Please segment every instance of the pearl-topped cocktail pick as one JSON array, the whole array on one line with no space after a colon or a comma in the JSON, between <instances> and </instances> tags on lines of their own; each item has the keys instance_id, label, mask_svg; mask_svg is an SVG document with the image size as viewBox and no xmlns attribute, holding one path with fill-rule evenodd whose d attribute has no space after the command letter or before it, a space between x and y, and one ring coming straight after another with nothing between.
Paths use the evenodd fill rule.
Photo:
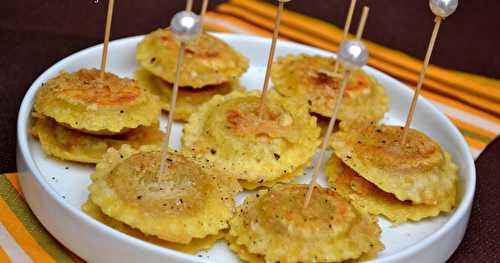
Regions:
<instances>
[{"instance_id":1,"label":"pearl-topped cocktail pick","mask_svg":"<svg viewBox=\"0 0 500 263\"><path fill-rule=\"evenodd\" d=\"M271 70L274 58L275 51L280 28L281 18L283 11L284 7L284 3L292 1L290 0L278 0L279 3L277 13L275 19L275 24L270 51L264 81L260 102L259 110L258 115L261 119L264 110L266 98L268 93L268 89L270 77Z\"/></svg>"},{"instance_id":2,"label":"pearl-topped cocktail pick","mask_svg":"<svg viewBox=\"0 0 500 263\"><path fill-rule=\"evenodd\" d=\"M199 16L190 11L181 11L174 16L170 24L170 29L176 39L180 42L180 46L176 66L176 75L173 87L173 90L170 103L171 106L169 111L167 127L166 128L166 133L162 148L160 171L160 175L164 172L172 126L173 124L173 118L176 108L176 103L179 85L180 76L184 58L184 55L187 43L191 42L197 39L202 32L202 28Z\"/></svg>"},{"instance_id":3,"label":"pearl-topped cocktail pick","mask_svg":"<svg viewBox=\"0 0 500 263\"><path fill-rule=\"evenodd\" d=\"M430 0L429 5L432 12L436 15L435 20L435 25L429 43L422 70L419 77L416 88L410 108L407 117L405 124L401 141L401 145L405 146L408 132L411 125L417 102L429 64L432 53L434 46L439 30L441 24L444 19L454 13L458 6L458 0Z\"/></svg>"},{"instance_id":4,"label":"pearl-topped cocktail pick","mask_svg":"<svg viewBox=\"0 0 500 263\"><path fill-rule=\"evenodd\" d=\"M106 22L105 30L103 47L102 54L100 72L100 76L101 80L104 76L105 71L106 73L106 68L108 52L109 41L113 14L114 0L109 0L108 5L107 15Z\"/></svg>"},{"instance_id":5,"label":"pearl-topped cocktail pick","mask_svg":"<svg viewBox=\"0 0 500 263\"><path fill-rule=\"evenodd\" d=\"M354 12L357 0L351 0L350 6L349 8L347 17L345 23L343 34L341 41L341 42L347 39L348 34L350 29L350 24L351 26L352 19ZM337 74L339 68L339 64L338 61L336 61L334 69L334 75Z\"/></svg>"},{"instance_id":6,"label":"pearl-topped cocktail pick","mask_svg":"<svg viewBox=\"0 0 500 263\"><path fill-rule=\"evenodd\" d=\"M304 208L307 208L311 198L323 161L327 146L329 142L337 117L344 93L352 72L353 71L367 64L368 58L368 50L361 40L369 10L369 8L365 6L357 31L357 36L355 40L345 40L341 43L338 54L338 61L344 66L345 70L337 97L329 124L323 140L318 160L315 165L311 181L310 181L308 190L304 204Z\"/></svg>"}]
</instances>

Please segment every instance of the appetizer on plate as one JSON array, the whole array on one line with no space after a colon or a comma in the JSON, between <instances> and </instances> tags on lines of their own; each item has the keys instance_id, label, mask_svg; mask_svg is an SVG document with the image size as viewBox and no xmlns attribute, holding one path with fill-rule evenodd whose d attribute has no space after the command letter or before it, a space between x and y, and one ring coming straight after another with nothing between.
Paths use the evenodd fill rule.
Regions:
<instances>
[{"instance_id":1,"label":"appetizer on plate","mask_svg":"<svg viewBox=\"0 0 500 263\"><path fill-rule=\"evenodd\" d=\"M88 163L96 163L106 151L108 147L116 147L126 143L136 146L144 144L157 144L162 142L163 135L158 128L158 118L161 110L158 98L146 90L139 87L134 80L119 77L111 73L104 73L102 79L100 70L94 69L82 69L72 73L63 72L43 85L38 91L34 104L32 134L39 139L45 152L60 159Z\"/></svg>"},{"instance_id":2,"label":"appetizer on plate","mask_svg":"<svg viewBox=\"0 0 500 263\"><path fill-rule=\"evenodd\" d=\"M164 173L159 174L160 158L161 153L159 146L143 146L140 150L136 150L125 144L120 150L109 149L102 161L98 163L89 188L91 203L82 209L90 211L92 204L96 205L102 213L111 218L139 231L145 235L189 247L205 247L209 244L205 241L214 242L221 232L228 227L228 220L233 216L234 208L234 202L233 195L239 191L240 187L236 179L230 178L206 165L202 166L196 162L175 152L169 152L167 158L167 165Z\"/></svg>"},{"instance_id":3,"label":"appetizer on plate","mask_svg":"<svg viewBox=\"0 0 500 263\"><path fill-rule=\"evenodd\" d=\"M278 182L287 182L295 177L303 174L304 169L309 163L319 143L319 137L320 130L316 124L316 119L309 115L305 106L286 99L273 92L269 94L262 118L258 117L259 100L259 92L241 92L237 91L225 96L215 96L208 102L201 106L199 110L192 115L184 128L184 132L181 140L184 153L209 161L218 169L223 170L239 180L243 187L247 189L252 189L262 186L270 186Z\"/></svg>"},{"instance_id":4,"label":"appetizer on plate","mask_svg":"<svg viewBox=\"0 0 500 263\"><path fill-rule=\"evenodd\" d=\"M226 43L216 37L203 32L200 37L189 43L186 47L179 82L179 88L178 103L175 115L175 120L187 121L190 115L197 110L199 106L215 95L224 95L236 90L242 90L239 81L240 76L246 72L249 66L248 60ZM170 97L172 92L180 44L169 29L159 29L147 35L137 47L136 58L141 67L136 73L136 78L141 86L160 97L162 107L165 111L170 111Z\"/></svg>"},{"instance_id":5,"label":"appetizer on plate","mask_svg":"<svg viewBox=\"0 0 500 263\"><path fill-rule=\"evenodd\" d=\"M380 241L381 230L377 223L375 218L362 210L358 210L346 200L333 191L323 188L317 188L308 207L303 208L307 185L279 184L268 190L263 190L254 195L248 197L242 205L237 208L237 215L231 219L229 232L227 236L230 247L241 259L250 262L340 262L348 260L368 259L373 257L385 247Z\"/></svg>"},{"instance_id":6,"label":"appetizer on plate","mask_svg":"<svg viewBox=\"0 0 500 263\"><path fill-rule=\"evenodd\" d=\"M418 220L428 217L436 216L441 212L449 212L457 204L457 187L458 181L457 168L448 153L442 149L440 145L424 134L410 128L405 146L400 144L400 140L403 131L402 127L386 125L376 125L372 123L351 123L340 126L340 131L335 134L335 139L332 144L336 156L329 161L326 169L330 184L341 195L351 200L353 205L376 215L383 215L390 220L398 223L410 220Z\"/></svg>"},{"instance_id":7,"label":"appetizer on plate","mask_svg":"<svg viewBox=\"0 0 500 263\"><path fill-rule=\"evenodd\" d=\"M180 78L179 86L183 87L202 88L208 85L216 85L236 80L248 69L249 65L248 59L232 48L225 42L209 34L204 32L199 38L187 44L185 57ZM159 29L146 36L142 42L138 44L137 49L136 57L139 64L150 72L170 83L174 82L175 78L177 59L180 45L170 30L166 29Z\"/></svg>"}]
</instances>

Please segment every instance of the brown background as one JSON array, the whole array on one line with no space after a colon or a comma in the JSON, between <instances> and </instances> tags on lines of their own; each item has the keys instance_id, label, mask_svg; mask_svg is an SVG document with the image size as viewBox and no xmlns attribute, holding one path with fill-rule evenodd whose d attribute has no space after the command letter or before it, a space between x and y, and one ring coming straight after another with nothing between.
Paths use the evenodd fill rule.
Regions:
<instances>
[{"instance_id":1,"label":"brown background","mask_svg":"<svg viewBox=\"0 0 500 263\"><path fill-rule=\"evenodd\" d=\"M0 97L0 173L15 171L16 118L18 109L23 96L30 84L37 76L54 63L72 53L89 46L102 42L103 25L105 18L106 1L96 4L91 0L2 0L0 7L0 89L3 93ZM500 78L500 62L499 58L500 37L498 33L500 22L498 15L500 8L500 0L460 0L460 6L457 12L447 20L442 28L435 51L432 62L442 66ZM471 221L465 240L450 262L500 262L500 249L498 224L494 222L499 216L498 195L497 191L500 187L499 156L500 141L497 139L496 147L490 146L487 155L482 156L478 162L478 191ZM427 0L359 0L360 5L370 5L371 11L365 37L375 42L404 51L418 58L423 57L432 26L433 17L429 10ZM184 0L122 0L116 1L112 39L147 33L156 28L167 25L173 13L184 6ZM286 7L330 22L343 27L348 0L294 0ZM221 0L212 0L210 6L214 7Z\"/></svg>"}]
</instances>

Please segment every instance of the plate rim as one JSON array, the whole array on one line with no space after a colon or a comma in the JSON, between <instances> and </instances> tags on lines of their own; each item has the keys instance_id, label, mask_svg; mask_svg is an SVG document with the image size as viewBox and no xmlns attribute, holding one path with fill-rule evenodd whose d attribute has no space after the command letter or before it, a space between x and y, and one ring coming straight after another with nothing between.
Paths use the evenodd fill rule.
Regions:
<instances>
[{"instance_id":1,"label":"plate rim","mask_svg":"<svg viewBox=\"0 0 500 263\"><path fill-rule=\"evenodd\" d=\"M35 180L52 199L83 223L87 224L108 235L121 239L126 242L149 250L153 250L162 254L167 253L184 260L189 260L193 262L211 262L192 255L159 246L130 236L96 221L77 208L62 200L43 177L41 171L33 158L29 149L28 135L27 130L35 94L41 83L55 68L102 47L101 43L76 52L60 60L46 69L33 81L22 100L17 119L17 150L23 157L27 167L34 176ZM408 248L383 258L377 258L372 262L387 262L402 259L423 249L434 243L438 238L451 231L456 224L465 217L472 204L476 188L476 175L475 166L472 155L464 138L455 125L431 102L421 95L418 102L424 107L431 107L435 111L442 122L458 136L458 148L464 153L466 162L464 168L467 182L462 182L467 186L460 202L453 215L436 231ZM229 42L234 39L245 39L249 41L269 44L271 39L256 36L227 33L211 33ZM318 53L335 57L335 53L299 43L287 41L280 41L278 46L295 46L305 51L302 53ZM363 69L379 78L384 78L401 86L408 86L386 73L366 65ZM137 35L110 41L110 47L125 42L141 40L146 35ZM403 92L414 94L413 90L408 88ZM16 167L19 169L19 162Z\"/></svg>"}]
</instances>

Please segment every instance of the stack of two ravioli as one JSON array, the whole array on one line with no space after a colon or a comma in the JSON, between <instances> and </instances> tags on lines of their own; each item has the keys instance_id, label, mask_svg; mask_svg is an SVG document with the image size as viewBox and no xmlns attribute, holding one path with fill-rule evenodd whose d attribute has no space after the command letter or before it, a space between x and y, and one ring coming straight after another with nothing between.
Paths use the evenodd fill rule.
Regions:
<instances>
[{"instance_id":1,"label":"stack of two ravioli","mask_svg":"<svg viewBox=\"0 0 500 263\"><path fill-rule=\"evenodd\" d=\"M341 125L341 130L334 135L335 139L332 145L336 153L328 162L326 166L326 173L332 188L341 195L350 200L353 205L374 215L382 215L396 223L402 223L409 220L414 221L436 216L443 212L449 212L457 203L457 186L458 182L457 167L452 160L450 154L441 148L439 144L421 132L413 129L409 130L406 142L403 146L400 141L404 129L399 126L352 123L354 124Z\"/></svg>"},{"instance_id":2,"label":"stack of two ravioli","mask_svg":"<svg viewBox=\"0 0 500 263\"><path fill-rule=\"evenodd\" d=\"M239 83L239 77L247 71L249 64L248 59L229 46L228 44L214 36L204 33L197 39L186 46L179 84L179 90L174 120L187 121L190 115L197 110L200 105L208 101L215 95L224 95L236 90L243 90ZM176 74L176 67L180 45L170 30L166 29L159 29L145 36L143 41L138 43L136 57L140 67L135 76L140 86L160 97L162 109L166 111L170 111L170 101Z\"/></svg>"},{"instance_id":3,"label":"stack of two ravioli","mask_svg":"<svg viewBox=\"0 0 500 263\"><path fill-rule=\"evenodd\" d=\"M92 182L89 188L89 200L82 206L82 210L95 219L113 228L137 238L169 248L189 253L195 253L200 250L210 248L215 241L223 237L223 231L229 227L228 220L233 217L235 206L234 195L241 190L236 180L232 178L227 178L208 164L200 165L197 161L172 151L167 153L164 173L159 173L161 153L159 146L152 145L144 146L137 150L125 145L118 150L111 149L105 154L102 161L97 164L95 173L91 176Z\"/></svg>"},{"instance_id":4,"label":"stack of two ravioli","mask_svg":"<svg viewBox=\"0 0 500 263\"><path fill-rule=\"evenodd\" d=\"M60 159L86 163L97 163L109 147L119 148L121 145L128 144L138 149L141 145L158 144L163 141L163 134L158 127L158 118L161 112L159 99L146 90L139 87L134 80L119 77L110 73L101 74L98 69L82 69L72 73L62 72L57 76L44 84L37 93L34 105L32 135L39 140L44 151L48 154Z\"/></svg>"}]
</instances>

